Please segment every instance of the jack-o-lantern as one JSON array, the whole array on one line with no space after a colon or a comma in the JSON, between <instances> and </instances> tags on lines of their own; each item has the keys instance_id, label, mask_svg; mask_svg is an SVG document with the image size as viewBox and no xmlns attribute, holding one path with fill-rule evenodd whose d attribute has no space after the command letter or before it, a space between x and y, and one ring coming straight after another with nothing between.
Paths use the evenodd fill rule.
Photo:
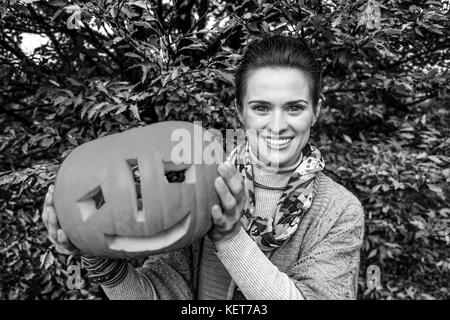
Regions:
<instances>
[{"instance_id":1,"label":"jack-o-lantern","mask_svg":"<svg viewBox=\"0 0 450 320\"><path fill-rule=\"evenodd\" d=\"M181 248L204 236L212 224L210 212L213 205L219 202L214 186L214 180L217 176L217 164L196 163L194 155L202 155L207 142L200 138L195 141L195 131L204 132L202 127L189 122L167 121L114 134L91 141L74 149L64 161L59 169L55 183L54 200L55 209L61 226L66 232L73 243L85 254L95 256L124 258L166 252ZM190 161L173 160L179 155L180 143L184 143L182 153L187 151ZM191 137L190 141L181 141L173 138L184 136Z\"/></svg>"}]
</instances>

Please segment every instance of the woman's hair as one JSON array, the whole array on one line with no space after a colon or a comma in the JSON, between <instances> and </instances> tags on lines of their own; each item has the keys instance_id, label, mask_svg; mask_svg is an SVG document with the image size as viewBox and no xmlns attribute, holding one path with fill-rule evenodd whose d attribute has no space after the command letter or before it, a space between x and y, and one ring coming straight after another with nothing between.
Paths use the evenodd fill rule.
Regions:
<instances>
[{"instance_id":1,"label":"woman's hair","mask_svg":"<svg viewBox=\"0 0 450 320\"><path fill-rule=\"evenodd\" d=\"M294 38L278 35L267 37L249 44L235 72L235 80L236 100L239 111L242 112L243 100L246 89L246 81L250 72L263 67L281 67L296 68L302 70L309 77L310 93L314 109L315 109L318 103L321 90L321 68L320 64L305 41L300 38Z\"/></svg>"}]
</instances>

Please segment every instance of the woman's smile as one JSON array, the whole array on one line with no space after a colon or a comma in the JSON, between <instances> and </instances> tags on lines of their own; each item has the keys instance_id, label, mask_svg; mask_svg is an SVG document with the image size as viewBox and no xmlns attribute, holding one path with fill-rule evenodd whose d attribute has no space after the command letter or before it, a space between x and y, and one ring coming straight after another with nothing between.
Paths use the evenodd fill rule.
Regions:
<instances>
[{"instance_id":1,"label":"woman's smile","mask_svg":"<svg viewBox=\"0 0 450 320\"><path fill-rule=\"evenodd\" d=\"M267 146L271 149L282 150L286 148L287 148L294 138L292 137L262 137L262 139L266 142Z\"/></svg>"}]
</instances>

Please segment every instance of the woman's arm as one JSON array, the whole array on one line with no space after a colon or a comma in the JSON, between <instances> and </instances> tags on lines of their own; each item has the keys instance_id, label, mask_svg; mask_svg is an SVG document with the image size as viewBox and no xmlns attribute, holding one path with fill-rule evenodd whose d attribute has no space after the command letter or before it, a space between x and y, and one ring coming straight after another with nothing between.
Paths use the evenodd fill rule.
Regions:
<instances>
[{"instance_id":1,"label":"woman's arm","mask_svg":"<svg viewBox=\"0 0 450 320\"><path fill-rule=\"evenodd\" d=\"M136 269L125 260L90 257L83 257L83 264L89 273L88 277L94 283L101 284L107 296L111 299L184 299L193 299L195 288L195 283L196 268L198 261L199 242L190 247L167 254L150 257L141 268ZM53 186L49 186L42 212L42 219L49 233L49 237L59 253L80 255L80 252L70 241L66 233L60 227L53 204Z\"/></svg>"},{"instance_id":2,"label":"woman's arm","mask_svg":"<svg viewBox=\"0 0 450 320\"><path fill-rule=\"evenodd\" d=\"M154 300L158 299L154 286L148 277L144 274L138 271L124 259L93 258L81 257L85 268L88 272L88 277L92 284L93 283L100 284L108 298L112 300Z\"/></svg>"},{"instance_id":3,"label":"woman's arm","mask_svg":"<svg viewBox=\"0 0 450 320\"><path fill-rule=\"evenodd\" d=\"M252 300L303 300L304 298L296 286L295 282L285 273L279 271L277 267L272 263L258 247L255 241L254 242L242 227L238 234L232 239L225 243L216 243L217 255L239 288L247 299Z\"/></svg>"},{"instance_id":4,"label":"woman's arm","mask_svg":"<svg viewBox=\"0 0 450 320\"><path fill-rule=\"evenodd\" d=\"M135 268L125 260L115 259L93 258L82 258L89 273L89 277L92 281L101 285L109 299L114 300L147 300L194 299L195 283L194 275L196 262L194 261L195 251L199 245L197 243L189 247L166 254L162 254L149 257L145 262L143 266L139 268Z\"/></svg>"},{"instance_id":5,"label":"woman's arm","mask_svg":"<svg viewBox=\"0 0 450 320\"><path fill-rule=\"evenodd\" d=\"M215 187L221 201L221 206L216 205L212 207L213 226L207 235L214 244L219 258L247 299L302 299L301 295L293 282L289 279L287 275L282 273L273 265L241 227L240 218L246 197L243 186L243 177L230 162L226 162L218 166L219 176L215 182Z\"/></svg>"}]
</instances>

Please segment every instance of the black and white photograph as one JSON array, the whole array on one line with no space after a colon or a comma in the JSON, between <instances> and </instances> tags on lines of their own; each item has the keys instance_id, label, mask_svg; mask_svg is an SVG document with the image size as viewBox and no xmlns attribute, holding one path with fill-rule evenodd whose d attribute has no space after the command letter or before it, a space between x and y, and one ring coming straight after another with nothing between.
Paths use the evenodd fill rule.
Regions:
<instances>
[{"instance_id":1,"label":"black and white photograph","mask_svg":"<svg viewBox=\"0 0 450 320\"><path fill-rule=\"evenodd\" d=\"M179 319L189 316L208 318L251 316L266 320L277 316L273 300L450 300L450 0L110 0L0 0L0 300L178 300L165 310ZM301 309L303 305L285 302L276 309Z\"/></svg>"}]
</instances>

